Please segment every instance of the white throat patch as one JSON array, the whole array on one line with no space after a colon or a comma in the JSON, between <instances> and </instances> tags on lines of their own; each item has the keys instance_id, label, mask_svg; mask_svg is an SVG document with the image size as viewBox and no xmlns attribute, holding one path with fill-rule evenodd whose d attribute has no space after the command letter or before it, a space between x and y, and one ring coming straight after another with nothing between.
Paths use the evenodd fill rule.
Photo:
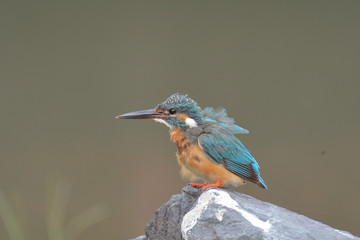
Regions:
<instances>
[{"instance_id":1,"label":"white throat patch","mask_svg":"<svg viewBox=\"0 0 360 240\"><path fill-rule=\"evenodd\" d=\"M154 118L154 121L164 124L171 129L172 128L174 128L164 120L159 118Z\"/></svg>"},{"instance_id":2,"label":"white throat patch","mask_svg":"<svg viewBox=\"0 0 360 240\"><path fill-rule=\"evenodd\" d=\"M186 118L185 122L187 126L191 127L189 128L197 127L197 124L195 120L189 117L187 118Z\"/></svg>"}]
</instances>

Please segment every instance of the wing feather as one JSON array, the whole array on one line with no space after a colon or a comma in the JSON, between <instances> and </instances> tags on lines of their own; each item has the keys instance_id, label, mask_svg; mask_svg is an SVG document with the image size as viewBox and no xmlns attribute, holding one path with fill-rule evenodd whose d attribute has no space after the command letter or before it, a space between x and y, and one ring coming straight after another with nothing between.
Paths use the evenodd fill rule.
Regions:
<instances>
[{"instance_id":1,"label":"wing feather","mask_svg":"<svg viewBox=\"0 0 360 240\"><path fill-rule=\"evenodd\" d=\"M267 188L263 180L261 179L259 169L259 165L242 143L232 134L229 131L221 129L215 129L210 133L204 133L199 136L198 143L210 160L216 163L224 165L225 168L236 175L242 178L258 184L260 187Z\"/></svg>"}]
</instances>

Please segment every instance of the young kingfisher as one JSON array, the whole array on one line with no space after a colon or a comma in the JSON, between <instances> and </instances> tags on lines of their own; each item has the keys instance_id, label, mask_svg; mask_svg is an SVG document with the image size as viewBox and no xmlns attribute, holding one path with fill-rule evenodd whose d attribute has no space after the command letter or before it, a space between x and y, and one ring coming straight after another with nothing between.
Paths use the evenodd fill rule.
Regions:
<instances>
[{"instance_id":1,"label":"young kingfisher","mask_svg":"<svg viewBox=\"0 0 360 240\"><path fill-rule=\"evenodd\" d=\"M193 181L198 179L202 179L206 183L202 184L191 183L192 187L202 187L203 191L210 187L223 187L231 185L236 187L245 183L245 180L252 182L263 188L267 188L266 184L260 176L259 165L242 143L233 134L247 134L249 131L234 124L234 120L227 116L225 109L214 110L213 108L208 107L202 110L195 101L184 95L176 93L168 98L163 102L159 104L156 108L123 114L116 117L122 119L151 119L164 124L170 128L170 138L177 146L177 156L178 162L181 167L181 175L187 180Z\"/></svg>"}]
</instances>

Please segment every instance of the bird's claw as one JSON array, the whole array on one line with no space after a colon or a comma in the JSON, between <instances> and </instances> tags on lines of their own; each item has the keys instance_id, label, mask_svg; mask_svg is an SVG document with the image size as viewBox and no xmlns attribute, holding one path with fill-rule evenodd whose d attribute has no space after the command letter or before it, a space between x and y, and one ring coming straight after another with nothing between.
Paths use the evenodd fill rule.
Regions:
<instances>
[{"instance_id":1,"label":"bird's claw","mask_svg":"<svg viewBox=\"0 0 360 240\"><path fill-rule=\"evenodd\" d=\"M191 183L190 186L194 187L201 188L209 184L207 183L200 184L196 183Z\"/></svg>"},{"instance_id":2,"label":"bird's claw","mask_svg":"<svg viewBox=\"0 0 360 240\"><path fill-rule=\"evenodd\" d=\"M207 185L202 187L202 191L204 192L207 188L212 187L225 188L225 186L221 184L223 182L219 181L213 184L207 184Z\"/></svg>"}]
</instances>

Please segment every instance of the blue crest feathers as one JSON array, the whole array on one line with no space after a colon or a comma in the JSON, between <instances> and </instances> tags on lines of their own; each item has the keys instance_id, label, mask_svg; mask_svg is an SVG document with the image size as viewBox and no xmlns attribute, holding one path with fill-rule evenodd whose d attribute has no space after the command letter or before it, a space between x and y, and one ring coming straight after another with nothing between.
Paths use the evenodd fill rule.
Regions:
<instances>
[{"instance_id":1,"label":"blue crest feathers","mask_svg":"<svg viewBox=\"0 0 360 240\"><path fill-rule=\"evenodd\" d=\"M221 127L225 128L231 132L235 134L248 134L249 132L248 130L241 127L235 124L234 123L234 119L230 117L228 117L225 109L223 108L215 109L211 107L207 107L201 111L201 113L206 120L210 121L215 120L214 123L217 122Z\"/></svg>"}]
</instances>

